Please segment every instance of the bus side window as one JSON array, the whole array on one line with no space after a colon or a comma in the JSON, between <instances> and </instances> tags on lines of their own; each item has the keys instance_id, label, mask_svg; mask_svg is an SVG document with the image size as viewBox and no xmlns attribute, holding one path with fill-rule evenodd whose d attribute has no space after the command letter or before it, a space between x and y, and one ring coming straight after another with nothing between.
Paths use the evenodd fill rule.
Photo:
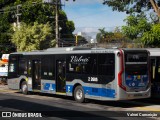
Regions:
<instances>
[{"instance_id":1,"label":"bus side window","mask_svg":"<svg viewBox=\"0 0 160 120\"><path fill-rule=\"evenodd\" d=\"M71 61L67 63L67 72L71 73L82 74L88 74L97 75L97 55L81 54L74 56L73 55L69 55L68 58L67 62L68 61Z\"/></svg>"},{"instance_id":2,"label":"bus side window","mask_svg":"<svg viewBox=\"0 0 160 120\"><path fill-rule=\"evenodd\" d=\"M160 58L158 58L156 59L155 68L155 80L156 82L160 82L159 78L160 80Z\"/></svg>"},{"instance_id":3,"label":"bus side window","mask_svg":"<svg viewBox=\"0 0 160 120\"><path fill-rule=\"evenodd\" d=\"M158 71L157 80L155 81L160 82L160 60L159 58L158 67Z\"/></svg>"},{"instance_id":4,"label":"bus side window","mask_svg":"<svg viewBox=\"0 0 160 120\"><path fill-rule=\"evenodd\" d=\"M10 60L9 68L9 72L14 73L18 72L17 71L17 61L16 57L12 57Z\"/></svg>"},{"instance_id":5,"label":"bus side window","mask_svg":"<svg viewBox=\"0 0 160 120\"><path fill-rule=\"evenodd\" d=\"M155 79L155 59L151 59L151 81L152 83Z\"/></svg>"},{"instance_id":6,"label":"bus side window","mask_svg":"<svg viewBox=\"0 0 160 120\"><path fill-rule=\"evenodd\" d=\"M41 62L41 75L42 79L54 79L55 73L55 69L54 71L55 66L54 61L55 63L55 59L53 55L44 55L43 57L42 55Z\"/></svg>"},{"instance_id":7,"label":"bus side window","mask_svg":"<svg viewBox=\"0 0 160 120\"><path fill-rule=\"evenodd\" d=\"M73 68L71 63L69 63L69 71L74 71L74 68Z\"/></svg>"},{"instance_id":8,"label":"bus side window","mask_svg":"<svg viewBox=\"0 0 160 120\"><path fill-rule=\"evenodd\" d=\"M14 63L10 63L9 70L9 72L15 72L15 64Z\"/></svg>"},{"instance_id":9,"label":"bus side window","mask_svg":"<svg viewBox=\"0 0 160 120\"><path fill-rule=\"evenodd\" d=\"M76 72L81 72L81 65L79 63L76 67Z\"/></svg>"},{"instance_id":10,"label":"bus side window","mask_svg":"<svg viewBox=\"0 0 160 120\"><path fill-rule=\"evenodd\" d=\"M27 74L27 61L24 59L20 59L19 64L19 73L22 74L22 75Z\"/></svg>"},{"instance_id":11,"label":"bus side window","mask_svg":"<svg viewBox=\"0 0 160 120\"><path fill-rule=\"evenodd\" d=\"M81 73L81 66L83 65L79 64L75 64L69 63L69 71L73 73Z\"/></svg>"},{"instance_id":12,"label":"bus side window","mask_svg":"<svg viewBox=\"0 0 160 120\"><path fill-rule=\"evenodd\" d=\"M28 61L28 74L30 77L31 73L31 61Z\"/></svg>"},{"instance_id":13,"label":"bus side window","mask_svg":"<svg viewBox=\"0 0 160 120\"><path fill-rule=\"evenodd\" d=\"M98 74L101 75L111 76L114 77L115 71L114 73L115 69L115 63L114 65L115 61L115 57L114 54L99 54L98 57L98 70L99 68Z\"/></svg>"}]
</instances>

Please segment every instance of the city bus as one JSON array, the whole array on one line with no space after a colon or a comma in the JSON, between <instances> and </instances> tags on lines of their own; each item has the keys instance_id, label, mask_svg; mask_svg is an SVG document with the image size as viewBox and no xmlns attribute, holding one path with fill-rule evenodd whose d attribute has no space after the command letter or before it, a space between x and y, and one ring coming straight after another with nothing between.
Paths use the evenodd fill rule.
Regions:
<instances>
[{"instance_id":1,"label":"city bus","mask_svg":"<svg viewBox=\"0 0 160 120\"><path fill-rule=\"evenodd\" d=\"M149 53L147 50L135 49L122 49L114 48L110 49L100 48L89 48L73 47L68 48L49 48L45 50L28 52L19 52L11 53L9 57L8 80L8 87L11 89L15 89L20 90L23 94L27 94L29 92L38 92L61 95L73 96L77 102L84 102L85 99L106 100L111 100L115 101L120 100L137 99L150 97L150 91L151 87L149 69Z\"/></svg>"},{"instance_id":2,"label":"city bus","mask_svg":"<svg viewBox=\"0 0 160 120\"><path fill-rule=\"evenodd\" d=\"M150 61L151 75L151 97L153 97L160 98L160 48L148 48L150 49L146 49L150 52Z\"/></svg>"}]
</instances>

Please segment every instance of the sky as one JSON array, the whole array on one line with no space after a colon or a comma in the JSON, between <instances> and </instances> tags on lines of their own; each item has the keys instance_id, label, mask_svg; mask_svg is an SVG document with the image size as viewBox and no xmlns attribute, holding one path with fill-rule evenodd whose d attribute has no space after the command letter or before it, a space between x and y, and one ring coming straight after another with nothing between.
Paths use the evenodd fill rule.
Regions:
<instances>
[{"instance_id":1,"label":"sky","mask_svg":"<svg viewBox=\"0 0 160 120\"><path fill-rule=\"evenodd\" d=\"M102 4L103 2L103 0L76 0L74 3L73 0L67 0L69 1L62 0L62 4L64 4L64 6L62 8L66 13L69 20L71 20L74 22L76 30L75 29L74 33L81 32L98 32L98 29L106 27L105 28L106 31L112 31L115 27L125 25L125 22L123 21L126 17L127 16L125 13L114 11L112 11L112 8Z\"/></svg>"}]
</instances>

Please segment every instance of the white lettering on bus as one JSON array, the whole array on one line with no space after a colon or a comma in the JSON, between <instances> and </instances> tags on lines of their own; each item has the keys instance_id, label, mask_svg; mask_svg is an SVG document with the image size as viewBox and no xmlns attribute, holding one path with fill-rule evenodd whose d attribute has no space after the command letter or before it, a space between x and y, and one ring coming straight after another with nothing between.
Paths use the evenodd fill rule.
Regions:
<instances>
[{"instance_id":1,"label":"white lettering on bus","mask_svg":"<svg viewBox=\"0 0 160 120\"><path fill-rule=\"evenodd\" d=\"M97 82L98 82L98 78L96 77L88 77L88 81Z\"/></svg>"},{"instance_id":2,"label":"white lettering on bus","mask_svg":"<svg viewBox=\"0 0 160 120\"><path fill-rule=\"evenodd\" d=\"M83 58L83 56L80 56L79 58L76 56L71 56L71 61L69 62L82 62L86 63L90 60L87 58Z\"/></svg>"}]
</instances>

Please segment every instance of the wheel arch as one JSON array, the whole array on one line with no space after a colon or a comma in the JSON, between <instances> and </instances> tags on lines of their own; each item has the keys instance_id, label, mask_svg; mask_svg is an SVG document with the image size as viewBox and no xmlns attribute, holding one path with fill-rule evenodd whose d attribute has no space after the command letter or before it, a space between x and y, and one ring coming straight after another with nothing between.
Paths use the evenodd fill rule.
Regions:
<instances>
[{"instance_id":1,"label":"wheel arch","mask_svg":"<svg viewBox=\"0 0 160 120\"><path fill-rule=\"evenodd\" d=\"M21 86L24 81L28 82L23 78L20 80L19 88L21 89Z\"/></svg>"},{"instance_id":2,"label":"wheel arch","mask_svg":"<svg viewBox=\"0 0 160 120\"><path fill-rule=\"evenodd\" d=\"M83 86L79 83L77 83L73 86L72 95L74 98L74 92L76 87L79 86Z\"/></svg>"}]
</instances>

